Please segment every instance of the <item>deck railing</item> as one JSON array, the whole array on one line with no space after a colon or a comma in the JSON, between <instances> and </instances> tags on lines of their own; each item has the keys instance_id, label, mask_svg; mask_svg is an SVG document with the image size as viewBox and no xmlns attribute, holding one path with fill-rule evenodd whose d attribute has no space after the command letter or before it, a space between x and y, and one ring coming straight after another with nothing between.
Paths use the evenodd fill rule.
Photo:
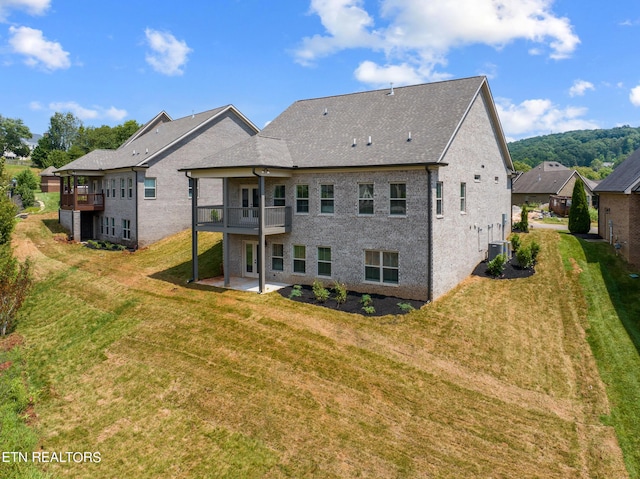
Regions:
<instances>
[{"instance_id":1,"label":"deck railing","mask_svg":"<svg viewBox=\"0 0 640 479\"><path fill-rule=\"evenodd\" d=\"M61 193L60 206L63 209L90 211L97 211L104 210L104 195L101 193L79 193L75 194L71 193Z\"/></svg>"},{"instance_id":2,"label":"deck railing","mask_svg":"<svg viewBox=\"0 0 640 479\"><path fill-rule=\"evenodd\" d=\"M215 205L217 206L199 206L197 210L197 223L200 227L206 225L224 227L225 223L225 214L227 219L226 224L226 228L238 228L257 229L259 225L259 208L255 207L227 207ZM279 207L265 207L265 214L264 223L266 228L283 227L289 227L291 224L291 207L277 206Z\"/></svg>"}]
</instances>

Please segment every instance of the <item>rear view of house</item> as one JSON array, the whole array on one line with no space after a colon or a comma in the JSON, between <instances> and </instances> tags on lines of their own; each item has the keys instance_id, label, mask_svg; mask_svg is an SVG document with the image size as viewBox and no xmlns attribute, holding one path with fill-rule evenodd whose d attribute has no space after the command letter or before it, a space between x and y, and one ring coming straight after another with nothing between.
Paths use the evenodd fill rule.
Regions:
<instances>
[{"instance_id":1,"label":"rear view of house","mask_svg":"<svg viewBox=\"0 0 640 479\"><path fill-rule=\"evenodd\" d=\"M429 301L443 294L471 273L475 266L486 258L489 242L505 239L510 230L511 184L512 164L486 78L473 78L306 100L295 102L258 134L184 169L196 184L215 177L223 180L223 202L206 204L201 198L193 198L193 278L198 279L197 238L200 231L223 232L224 279L227 286L234 276L256 277L262 292L267 281L310 285L317 277L327 284L337 280L353 290Z\"/></svg>"},{"instance_id":2,"label":"rear view of house","mask_svg":"<svg viewBox=\"0 0 640 479\"><path fill-rule=\"evenodd\" d=\"M70 231L74 240L99 239L138 248L190 227L190 198L193 193L189 179L178 170L198 158L229 147L257 133L258 129L233 106L229 105L172 121L167 113L161 112L141 128L117 150L95 150L57 170L61 185L61 201L59 215L61 224ZM211 180L201 185L202 201L221 202L221 182Z\"/></svg>"},{"instance_id":3,"label":"rear view of house","mask_svg":"<svg viewBox=\"0 0 640 479\"><path fill-rule=\"evenodd\" d=\"M623 257L630 263L636 266L640 266L640 149L635 151L595 188L595 192L599 195L599 207L598 230L600 235L616 248Z\"/></svg>"}]
</instances>

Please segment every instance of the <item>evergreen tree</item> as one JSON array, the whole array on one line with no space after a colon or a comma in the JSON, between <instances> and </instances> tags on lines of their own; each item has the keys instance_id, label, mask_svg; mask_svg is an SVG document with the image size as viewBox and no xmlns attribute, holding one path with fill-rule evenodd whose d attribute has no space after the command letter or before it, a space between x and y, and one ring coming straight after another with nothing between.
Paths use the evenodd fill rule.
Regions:
<instances>
[{"instance_id":1,"label":"evergreen tree","mask_svg":"<svg viewBox=\"0 0 640 479\"><path fill-rule=\"evenodd\" d=\"M572 201L569 213L569 221L568 225L569 231L573 234L579 234L588 233L590 229L590 218L588 205L582 179L577 176L574 186L572 197Z\"/></svg>"}]
</instances>

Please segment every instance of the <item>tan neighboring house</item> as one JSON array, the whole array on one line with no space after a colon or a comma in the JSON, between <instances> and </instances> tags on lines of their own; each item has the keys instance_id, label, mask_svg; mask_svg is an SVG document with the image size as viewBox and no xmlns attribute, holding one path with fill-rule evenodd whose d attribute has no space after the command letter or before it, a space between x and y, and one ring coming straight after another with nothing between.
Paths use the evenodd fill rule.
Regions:
<instances>
[{"instance_id":1,"label":"tan neighboring house","mask_svg":"<svg viewBox=\"0 0 640 479\"><path fill-rule=\"evenodd\" d=\"M595 183L582 177L576 170L570 169L555 161L546 161L519 176L513 180L512 204L520 206L526 204L542 204L549 203L550 210L561 216L567 216L570 205L576 178L582 179L589 206L593 206L597 204L593 190Z\"/></svg>"},{"instance_id":2,"label":"tan neighboring house","mask_svg":"<svg viewBox=\"0 0 640 479\"><path fill-rule=\"evenodd\" d=\"M267 281L291 284L310 284L317 278L329 285L333 281L344 282L349 290L421 300L434 300L458 284L487 256L490 242L504 240L510 231L512 162L486 77L464 79L297 101L256 135L184 168L195 183L216 178L223 180L222 203L206 203L193 198L193 278L199 279L197 251L198 233L208 231L223 232L224 284L230 285L232 277L255 278L262 293Z\"/></svg>"},{"instance_id":3,"label":"tan neighboring house","mask_svg":"<svg viewBox=\"0 0 640 479\"><path fill-rule=\"evenodd\" d=\"M595 191L599 196L599 209L598 230L600 235L616 248L623 257L631 264L640 267L640 149L635 151L596 187Z\"/></svg>"},{"instance_id":4,"label":"tan neighboring house","mask_svg":"<svg viewBox=\"0 0 640 479\"><path fill-rule=\"evenodd\" d=\"M60 178L54 174L56 168L51 166L45 169L39 173L40 179L40 188L43 193L60 192Z\"/></svg>"},{"instance_id":5,"label":"tan neighboring house","mask_svg":"<svg viewBox=\"0 0 640 479\"><path fill-rule=\"evenodd\" d=\"M174 120L164 110L143 126L117 150L95 150L56 170L61 186L59 221L77 241L93 239L118 243L133 248L142 247L191 226L191 197L193 193L190 180L179 169L208 154L225 149L257 133L259 129L231 104L222 107ZM208 180L198 191L203 202L221 202L221 180Z\"/></svg>"}]
</instances>

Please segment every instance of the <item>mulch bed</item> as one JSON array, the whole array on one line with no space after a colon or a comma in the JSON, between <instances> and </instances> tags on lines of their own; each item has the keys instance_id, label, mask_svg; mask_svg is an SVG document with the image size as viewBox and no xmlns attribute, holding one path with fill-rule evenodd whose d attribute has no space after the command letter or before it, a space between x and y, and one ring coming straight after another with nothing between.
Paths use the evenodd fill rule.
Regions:
<instances>
[{"instance_id":1,"label":"mulch bed","mask_svg":"<svg viewBox=\"0 0 640 479\"><path fill-rule=\"evenodd\" d=\"M516 258L512 258L505 264L505 268L502 275L495 278L488 273L487 268L487 261L483 261L477 265L472 274L476 276L498 279L513 279L529 277L536 273L534 267L528 268L521 268L518 264Z\"/></svg>"},{"instance_id":2,"label":"mulch bed","mask_svg":"<svg viewBox=\"0 0 640 479\"><path fill-rule=\"evenodd\" d=\"M401 309L398 305L398 303L410 304L414 309L418 309L425 304L425 302L402 299L397 297L374 294L370 294L375 312L371 313L366 313L362 308L363 306L361 302L362 293L358 293L349 291L347 294L347 299L345 303L338 305L333 297L334 293L331 289L332 297L323 303L317 302L310 286L301 286L301 296L297 297L289 298L293 287L289 286L278 290L279 294L294 301L305 303L350 313L355 313L367 316L379 316L405 314L407 311Z\"/></svg>"}]
</instances>

